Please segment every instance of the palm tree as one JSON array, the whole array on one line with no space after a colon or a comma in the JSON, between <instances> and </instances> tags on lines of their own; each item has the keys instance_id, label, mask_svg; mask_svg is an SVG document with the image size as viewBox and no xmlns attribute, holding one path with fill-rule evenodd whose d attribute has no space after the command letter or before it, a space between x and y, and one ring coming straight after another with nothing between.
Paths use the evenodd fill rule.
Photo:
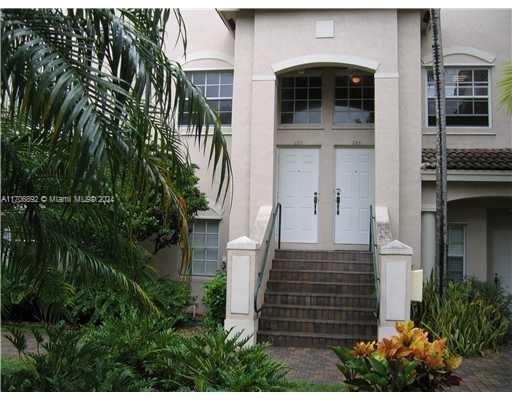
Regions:
<instances>
[{"instance_id":1,"label":"palm tree","mask_svg":"<svg viewBox=\"0 0 512 400\"><path fill-rule=\"evenodd\" d=\"M217 199L226 198L231 181L231 166L218 115L212 111L201 93L190 81L178 63L168 58L163 49L167 23L178 24L178 38L186 48L186 29L179 11L152 9L127 10L123 9L46 9L24 10L10 9L1 12L2 65L1 69L2 157L2 272L28 285L45 286L51 273L58 272L67 277L63 284L89 282L100 279L130 289L148 301L136 281L139 266L148 264L146 257L130 233L131 201L159 203L166 214L179 215L180 244L183 250L182 274L186 272L190 259L185 201L175 190L174 173L191 164L176 128L181 114L186 111L190 115L188 128L204 151L208 151L213 173L220 176ZM75 201L73 195L108 195L107 203L85 203ZM71 197L71 202L59 203L52 201L51 195ZM11 196L27 196L21 204Z\"/></svg>"},{"instance_id":2,"label":"palm tree","mask_svg":"<svg viewBox=\"0 0 512 400\"><path fill-rule=\"evenodd\" d=\"M436 163L436 242L435 263L437 267L439 290L441 296L443 292L445 271L447 271L448 232L447 231L447 165L446 127L444 79L445 79L443 59L441 30L440 9L430 9L432 29L433 73L436 92L436 119L437 133L436 148L437 152Z\"/></svg>"}]
</instances>

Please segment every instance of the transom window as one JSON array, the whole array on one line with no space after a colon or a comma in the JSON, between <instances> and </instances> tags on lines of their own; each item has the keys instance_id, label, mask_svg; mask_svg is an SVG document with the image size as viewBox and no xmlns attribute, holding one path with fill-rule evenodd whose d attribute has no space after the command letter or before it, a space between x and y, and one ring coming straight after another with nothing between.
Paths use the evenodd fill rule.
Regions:
<instances>
[{"instance_id":1,"label":"transom window","mask_svg":"<svg viewBox=\"0 0 512 400\"><path fill-rule=\"evenodd\" d=\"M374 124L374 79L372 75L368 74L362 74L358 73L351 75L336 76L335 103L335 111L334 120L335 124Z\"/></svg>"},{"instance_id":2,"label":"transom window","mask_svg":"<svg viewBox=\"0 0 512 400\"><path fill-rule=\"evenodd\" d=\"M321 124L322 98L322 80L320 76L296 76L294 77L284 77L280 79L281 99L281 117L280 119L282 124Z\"/></svg>"},{"instance_id":3,"label":"transom window","mask_svg":"<svg viewBox=\"0 0 512 400\"><path fill-rule=\"evenodd\" d=\"M445 72L446 119L447 126L458 127L485 127L489 126L489 70L485 68L460 68L446 67ZM429 69L427 73L428 109L428 126L435 126L436 122L435 87L434 82L433 71Z\"/></svg>"},{"instance_id":4,"label":"transom window","mask_svg":"<svg viewBox=\"0 0 512 400\"><path fill-rule=\"evenodd\" d=\"M222 125L231 125L232 115L233 71L190 71L186 74L191 78L193 83L198 87L206 98L211 108L219 114ZM189 116L187 111L187 106L185 106L185 110L180 121L181 126L189 123Z\"/></svg>"},{"instance_id":5,"label":"transom window","mask_svg":"<svg viewBox=\"0 0 512 400\"><path fill-rule=\"evenodd\" d=\"M465 245L464 241L465 237L464 230L464 225L460 224L448 224L448 250L447 279L451 281L460 282L464 279L464 267Z\"/></svg>"},{"instance_id":6,"label":"transom window","mask_svg":"<svg viewBox=\"0 0 512 400\"><path fill-rule=\"evenodd\" d=\"M218 269L219 241L219 221L210 221L200 220L195 222L194 221L192 233L192 275L202 275L211 276L215 275Z\"/></svg>"}]
</instances>

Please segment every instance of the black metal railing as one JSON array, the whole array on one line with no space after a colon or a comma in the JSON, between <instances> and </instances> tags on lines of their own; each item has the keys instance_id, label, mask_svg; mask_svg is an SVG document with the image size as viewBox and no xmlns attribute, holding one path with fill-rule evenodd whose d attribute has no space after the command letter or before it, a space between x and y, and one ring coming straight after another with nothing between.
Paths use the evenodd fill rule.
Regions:
<instances>
[{"instance_id":1,"label":"black metal railing","mask_svg":"<svg viewBox=\"0 0 512 400\"><path fill-rule=\"evenodd\" d=\"M376 232L376 221L375 216L373 212L373 207L374 206L370 205L369 231L369 252L371 253L372 261L374 276L374 288L376 299L376 316L379 317L380 303L380 281L379 270L377 262L378 252L378 244L375 238Z\"/></svg>"},{"instance_id":2,"label":"black metal railing","mask_svg":"<svg viewBox=\"0 0 512 400\"><path fill-rule=\"evenodd\" d=\"M256 314L259 314L261 310L261 307L258 307L258 298L259 292L261 288L264 275L265 275L270 246L271 241L275 239L274 235L275 231L276 220L278 220L277 245L277 249L280 249L281 245L281 209L282 207L280 203L276 203L272 211L270 222L270 227L263 241L265 247L264 249L264 253L259 273L258 272L257 282L254 295L254 310Z\"/></svg>"}]
</instances>

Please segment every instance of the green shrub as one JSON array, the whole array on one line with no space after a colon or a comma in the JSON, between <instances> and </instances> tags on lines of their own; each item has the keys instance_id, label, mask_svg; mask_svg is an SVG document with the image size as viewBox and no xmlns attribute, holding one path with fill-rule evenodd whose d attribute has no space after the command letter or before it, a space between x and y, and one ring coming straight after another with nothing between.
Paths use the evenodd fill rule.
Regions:
<instances>
[{"instance_id":1,"label":"green shrub","mask_svg":"<svg viewBox=\"0 0 512 400\"><path fill-rule=\"evenodd\" d=\"M204 391L280 391L285 390L288 384L285 378L288 369L282 364L275 361L267 354L263 345L246 346L248 339L242 339L239 334L232 334L220 327L193 337L184 339L181 345L172 344L152 353L153 359L149 364L151 369L156 372L160 379L158 383L159 389L168 391L179 390Z\"/></svg>"},{"instance_id":2,"label":"green shrub","mask_svg":"<svg viewBox=\"0 0 512 400\"><path fill-rule=\"evenodd\" d=\"M509 328L511 322L510 315L511 298L503 290L500 286L493 283L483 283L470 279L460 283L449 282L442 298L437 294L435 281L432 279L424 285L423 301L413 307L413 318L419 326L423 327L434 337L446 337L448 347L452 352L463 356L480 355L486 350L496 350L498 346L506 342Z\"/></svg>"},{"instance_id":3,"label":"green shrub","mask_svg":"<svg viewBox=\"0 0 512 400\"><path fill-rule=\"evenodd\" d=\"M432 391L446 388L452 385L458 385L461 379L452 373L460 364L462 360L460 357L452 357L445 346L446 339L441 339L430 341L426 332L419 328L415 328L413 321L397 322L396 327L398 334L389 339L385 338L378 343L372 342L356 344L352 350L341 347L333 348L341 363L336 366L344 376L347 387L352 391Z\"/></svg>"},{"instance_id":4,"label":"green shrub","mask_svg":"<svg viewBox=\"0 0 512 400\"><path fill-rule=\"evenodd\" d=\"M210 326L223 325L225 317L226 303L226 293L227 277L225 271L218 274L209 282L204 287L204 293L203 302L207 308L205 318L205 323Z\"/></svg>"},{"instance_id":5,"label":"green shrub","mask_svg":"<svg viewBox=\"0 0 512 400\"><path fill-rule=\"evenodd\" d=\"M176 333L171 327L173 321L148 315L144 316L137 312L132 312L120 319L108 318L98 326L90 324L78 330L68 330L61 324L48 330L48 343L43 344L41 353L24 353L23 368L12 370L6 376L2 371L2 390L7 391L190 391L194 390L245 391L284 390L288 384L284 378L286 370L283 365L272 360L262 345L245 347L247 340L241 340L238 334L231 336L220 327L193 337L185 337Z\"/></svg>"},{"instance_id":6,"label":"green shrub","mask_svg":"<svg viewBox=\"0 0 512 400\"><path fill-rule=\"evenodd\" d=\"M110 349L96 342L84 340L80 332L66 329L62 323L47 330L49 342L42 345L43 350L40 354L36 353L27 354L24 359L25 367L2 377L2 391L137 391L148 390L151 386L151 382L140 375L131 367L118 361L109 355Z\"/></svg>"},{"instance_id":7,"label":"green shrub","mask_svg":"<svg viewBox=\"0 0 512 400\"><path fill-rule=\"evenodd\" d=\"M148 313L147 309L128 293L122 292L115 292L104 287L99 287L92 289L85 289L78 291L76 295L68 303L69 315L69 320L74 323L85 324L90 322L97 324L109 318L114 317L120 318L128 314L136 312L143 314ZM189 285L184 282L179 282L167 279L152 280L148 279L141 283L141 286L155 306L159 309L163 318L174 320L174 324L185 318L185 310L191 303L191 291Z\"/></svg>"}]
</instances>

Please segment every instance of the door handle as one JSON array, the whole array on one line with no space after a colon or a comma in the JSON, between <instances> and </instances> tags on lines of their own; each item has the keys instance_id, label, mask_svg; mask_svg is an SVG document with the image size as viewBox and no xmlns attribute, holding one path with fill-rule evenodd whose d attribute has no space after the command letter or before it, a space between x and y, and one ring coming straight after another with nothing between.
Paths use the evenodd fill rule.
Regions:
<instances>
[{"instance_id":1,"label":"door handle","mask_svg":"<svg viewBox=\"0 0 512 400\"><path fill-rule=\"evenodd\" d=\"M313 203L314 201L314 215L318 214L317 213L318 194L318 192L314 192Z\"/></svg>"},{"instance_id":2,"label":"door handle","mask_svg":"<svg viewBox=\"0 0 512 400\"><path fill-rule=\"evenodd\" d=\"M338 187L336 190L336 214L339 215L339 208L341 199L340 190Z\"/></svg>"}]
</instances>

